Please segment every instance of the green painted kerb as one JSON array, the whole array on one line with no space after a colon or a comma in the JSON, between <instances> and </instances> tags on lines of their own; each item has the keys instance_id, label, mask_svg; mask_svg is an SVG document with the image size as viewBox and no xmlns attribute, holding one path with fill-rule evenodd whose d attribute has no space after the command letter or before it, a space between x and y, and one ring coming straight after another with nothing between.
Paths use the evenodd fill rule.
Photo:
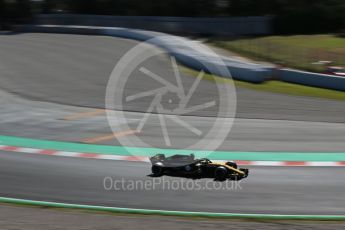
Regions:
<instances>
[{"instance_id":1,"label":"green painted kerb","mask_svg":"<svg viewBox=\"0 0 345 230\"><path fill-rule=\"evenodd\" d=\"M0 136L0 145L6 145L13 146L55 150L64 151L80 152L101 154L120 155L129 156L127 155L144 156L151 156L159 153L163 153L167 155L180 154L187 154L194 153L198 157L202 157L206 156L212 160L237 160L260 161L345 161L345 153L331 152L319 152L315 153L309 152L249 152L227 151L209 151L176 149L143 148L133 147L98 145L77 143L54 141L15 137L11 136Z\"/></svg>"},{"instance_id":2,"label":"green painted kerb","mask_svg":"<svg viewBox=\"0 0 345 230\"><path fill-rule=\"evenodd\" d=\"M189 217L226 218L258 219L283 220L291 219L298 220L345 220L345 216L341 215L287 215L265 214L252 214L230 213L223 213L201 212L175 211L160 210L142 209L123 208L113 207L97 206L87 205L73 204L50 202L29 200L12 198L0 197L0 202L4 203L8 203L24 205L29 205L45 207L75 209L86 210L101 211L117 213L137 214L152 215L180 216Z\"/></svg>"}]
</instances>

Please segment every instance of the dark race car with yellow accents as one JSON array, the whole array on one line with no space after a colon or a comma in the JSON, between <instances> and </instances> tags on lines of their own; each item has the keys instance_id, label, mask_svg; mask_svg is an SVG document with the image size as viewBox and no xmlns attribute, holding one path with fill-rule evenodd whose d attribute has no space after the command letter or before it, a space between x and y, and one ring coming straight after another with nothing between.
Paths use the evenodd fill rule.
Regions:
<instances>
[{"instance_id":1,"label":"dark race car with yellow accents","mask_svg":"<svg viewBox=\"0 0 345 230\"><path fill-rule=\"evenodd\" d=\"M164 154L158 154L150 158L152 165L151 172L152 170L152 175L157 177L165 175L174 176L178 176L187 177L195 179L200 178L213 178L218 181L231 180L240 180L248 176L249 170L242 168L238 169L236 162L214 163L207 158L195 159L194 154L188 155L174 155L166 158Z\"/></svg>"}]
</instances>

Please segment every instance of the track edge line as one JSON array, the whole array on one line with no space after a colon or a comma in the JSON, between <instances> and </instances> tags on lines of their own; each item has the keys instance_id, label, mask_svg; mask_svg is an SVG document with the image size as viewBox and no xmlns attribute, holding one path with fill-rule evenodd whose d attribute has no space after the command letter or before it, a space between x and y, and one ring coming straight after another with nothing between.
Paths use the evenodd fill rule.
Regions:
<instances>
[{"instance_id":1,"label":"track edge line","mask_svg":"<svg viewBox=\"0 0 345 230\"><path fill-rule=\"evenodd\" d=\"M296 215L274 214L255 214L233 213L224 213L202 212L178 211L147 209L123 208L119 207L99 206L89 205L75 204L54 202L42 201L4 197L0 197L0 202L5 203L21 205L27 205L43 207L57 208L74 209L96 211L100 211L116 213L131 214L156 215L170 216L191 217L218 218L241 219L252 219L275 220L330 220L345 221L345 215Z\"/></svg>"}]
</instances>

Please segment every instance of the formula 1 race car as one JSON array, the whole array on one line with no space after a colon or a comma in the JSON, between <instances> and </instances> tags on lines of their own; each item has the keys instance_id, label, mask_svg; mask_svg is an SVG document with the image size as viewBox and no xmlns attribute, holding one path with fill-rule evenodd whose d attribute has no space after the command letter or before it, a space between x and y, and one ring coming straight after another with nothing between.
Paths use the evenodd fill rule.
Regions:
<instances>
[{"instance_id":1,"label":"formula 1 race car","mask_svg":"<svg viewBox=\"0 0 345 230\"><path fill-rule=\"evenodd\" d=\"M223 181L227 179L232 180L240 180L248 176L249 170L242 168L238 169L236 162L227 162L224 164L211 162L208 158L195 159L194 154L188 155L174 155L166 158L164 154L158 154L150 158L152 165L151 171L153 176L157 177L165 175L189 177L194 179L201 178L213 178L218 181Z\"/></svg>"}]
</instances>

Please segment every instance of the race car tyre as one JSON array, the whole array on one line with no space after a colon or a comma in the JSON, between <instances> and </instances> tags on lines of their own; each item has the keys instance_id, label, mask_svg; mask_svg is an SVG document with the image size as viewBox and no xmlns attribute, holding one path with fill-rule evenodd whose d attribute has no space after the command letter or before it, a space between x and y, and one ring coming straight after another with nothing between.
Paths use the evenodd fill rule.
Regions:
<instances>
[{"instance_id":1,"label":"race car tyre","mask_svg":"<svg viewBox=\"0 0 345 230\"><path fill-rule=\"evenodd\" d=\"M217 167L215 171L215 175L214 176L217 181L222 181L226 180L228 172L226 168L224 166L220 166L218 167Z\"/></svg>"},{"instance_id":2,"label":"race car tyre","mask_svg":"<svg viewBox=\"0 0 345 230\"><path fill-rule=\"evenodd\" d=\"M153 175L159 177L157 176L162 176L163 174L163 167L157 165L153 165L151 168L151 171Z\"/></svg>"},{"instance_id":3,"label":"race car tyre","mask_svg":"<svg viewBox=\"0 0 345 230\"><path fill-rule=\"evenodd\" d=\"M236 169L237 169L237 164L234 162L226 162L226 166L227 165Z\"/></svg>"}]
</instances>

